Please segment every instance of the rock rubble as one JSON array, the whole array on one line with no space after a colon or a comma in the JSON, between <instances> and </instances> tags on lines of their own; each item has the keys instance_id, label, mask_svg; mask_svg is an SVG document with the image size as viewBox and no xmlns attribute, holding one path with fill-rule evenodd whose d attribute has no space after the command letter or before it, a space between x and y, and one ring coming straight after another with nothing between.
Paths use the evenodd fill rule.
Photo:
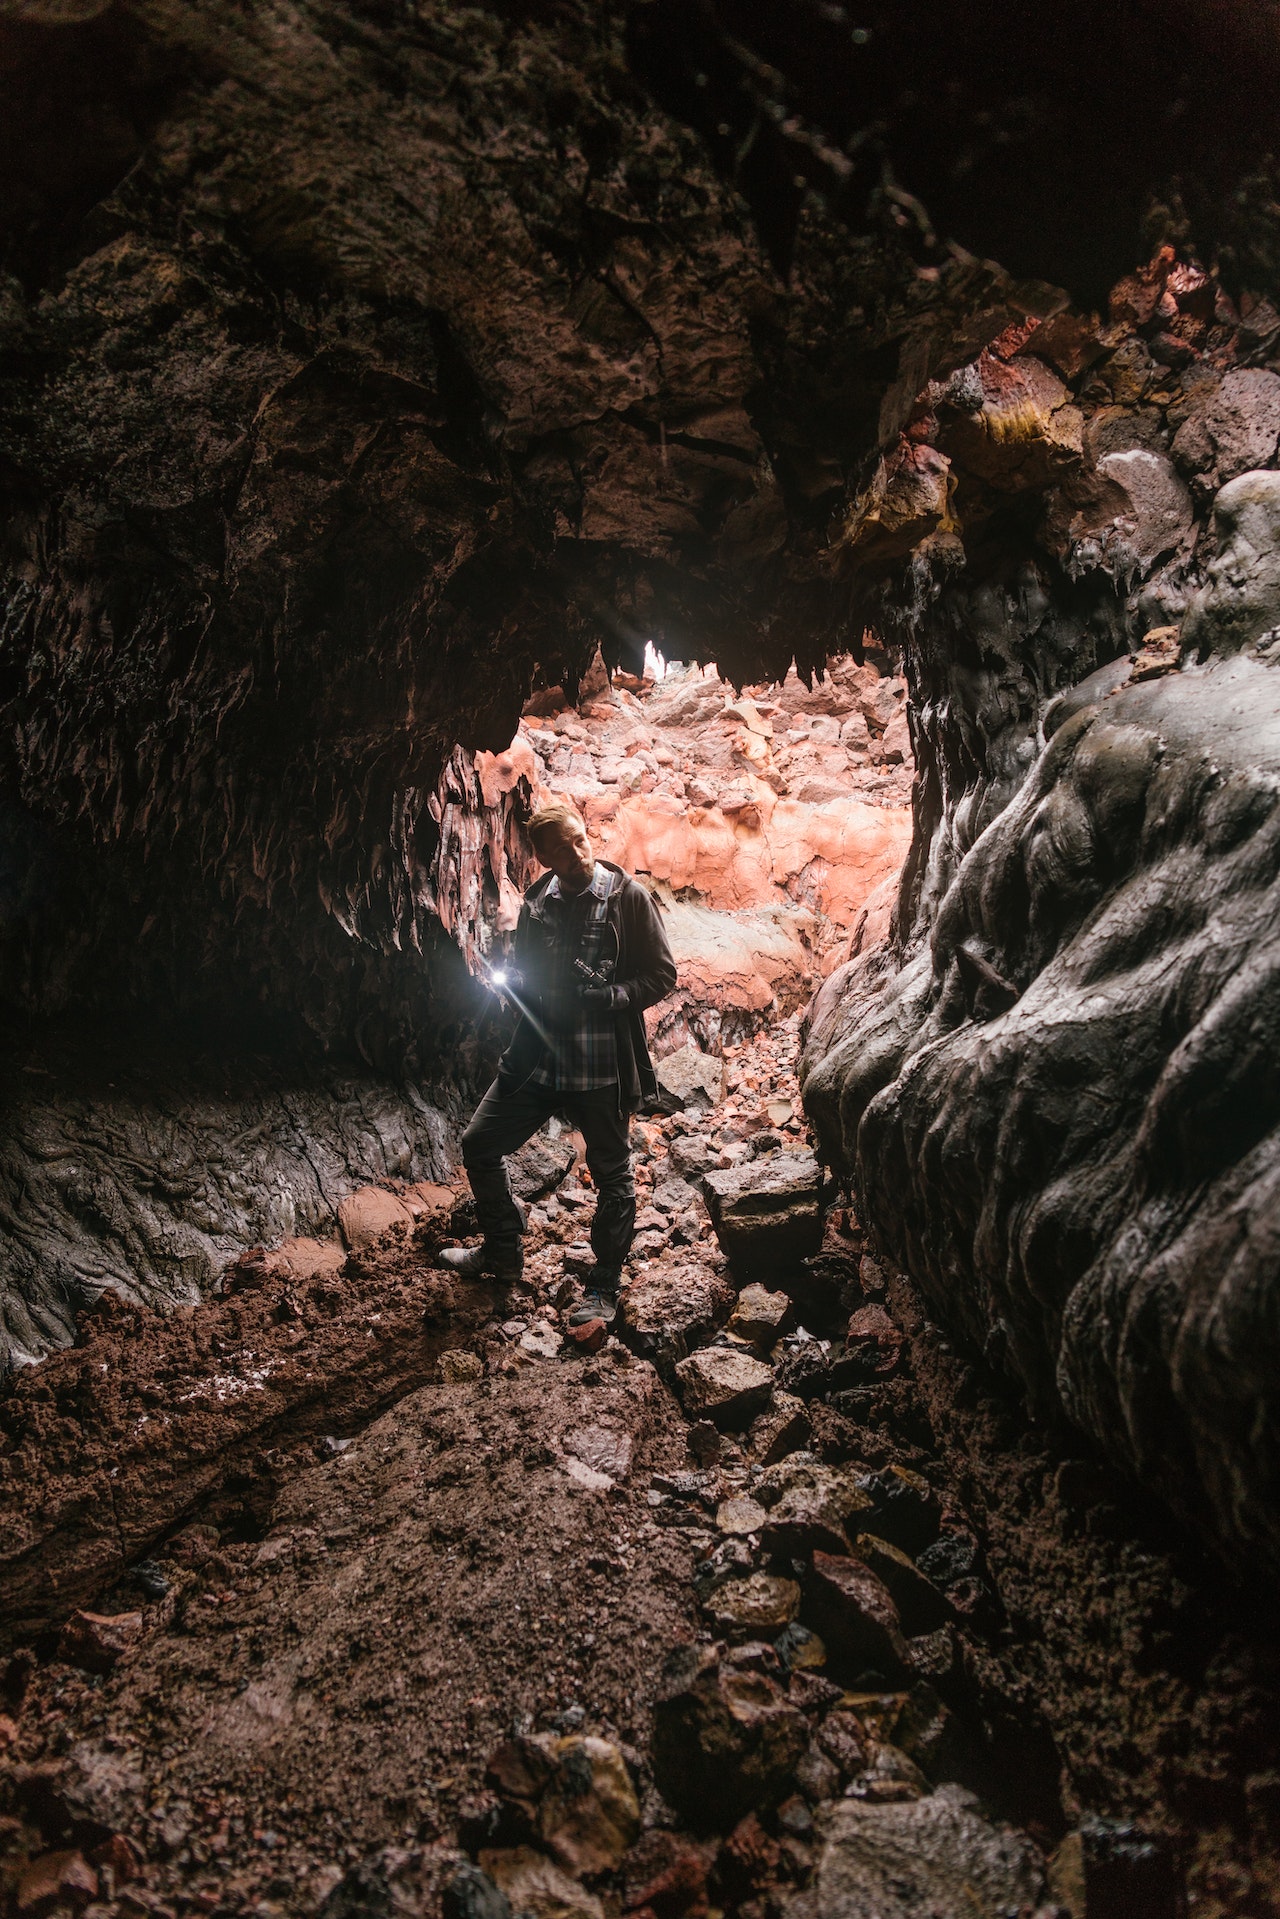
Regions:
<instances>
[{"instance_id":1,"label":"rock rubble","mask_svg":"<svg viewBox=\"0 0 1280 1919\"><path fill-rule=\"evenodd\" d=\"M418 1332L395 1320L400 1347L425 1342L430 1373L387 1411L278 1461L274 1495L251 1528L229 1487L177 1531L149 1542L146 1567L109 1569L87 1625L72 1625L54 1655L8 1668L18 1716L0 1768L13 1888L28 1870L55 1876L73 1852L96 1877L101 1919L156 1919L199 1896L198 1911L389 1912L597 1919L614 1909L681 1919L710 1909L795 1918L898 1898L961 1919L957 1873L994 1915L1011 1903L1074 1919L1080 1886L1140 1885L1159 1919L1178 1919L1183 1882L1209 1884L1212 1856L1186 1851L1188 1787L1157 1787L1166 1742L1141 1669L1113 1646L1091 1667L1087 1626L1052 1611L1064 1577L1107 1582L1116 1629L1159 1660L1173 1573L1156 1557L1143 1572L1105 1525L1066 1527L1054 1499L1105 1499L1081 1463L1044 1468L1044 1486L993 1439L999 1411L947 1353L906 1282L869 1255L856 1215L837 1194L817 1253L778 1262L771 1287L733 1275L700 1199L678 1245L635 1250L616 1327L585 1348L564 1335L587 1180L578 1158L532 1209L524 1280ZM722 1104L638 1124L641 1185L652 1199L683 1180L693 1142L718 1159L784 1096L795 1028L778 1027L727 1053ZM304 1368L315 1340L308 1294L266 1255L251 1287L210 1304L218 1338L292 1334ZM351 1294L347 1338L367 1335L375 1274L410 1298L449 1216L430 1212L347 1262L336 1290ZM1149 1714L1142 1792L1124 1785L1120 1724ZM689 1380L736 1381L740 1396L707 1407ZM103 1632L121 1647L101 1678L86 1635ZM303 1302L300 1322L275 1316L292 1289ZM1035 1554L1057 1557L1029 1580Z\"/></svg>"}]
</instances>

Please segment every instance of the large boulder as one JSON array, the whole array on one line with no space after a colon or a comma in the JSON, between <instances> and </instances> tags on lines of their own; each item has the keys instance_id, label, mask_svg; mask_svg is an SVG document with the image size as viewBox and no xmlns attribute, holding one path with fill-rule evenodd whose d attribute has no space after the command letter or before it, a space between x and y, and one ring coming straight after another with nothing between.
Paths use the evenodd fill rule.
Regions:
<instances>
[{"instance_id":1,"label":"large boulder","mask_svg":"<svg viewBox=\"0 0 1280 1919\"><path fill-rule=\"evenodd\" d=\"M737 1166L704 1174L700 1182L718 1241L738 1274L785 1280L787 1270L818 1250L821 1240L821 1170L816 1159L809 1153L785 1153L749 1160Z\"/></svg>"},{"instance_id":2,"label":"large boulder","mask_svg":"<svg viewBox=\"0 0 1280 1919\"><path fill-rule=\"evenodd\" d=\"M989 1823L972 1796L956 1785L944 1785L932 1794L912 1801L882 1804L842 1799L830 1809L814 1887L790 1901L786 1919L935 1919L1005 1919L1005 1914L1031 1910L1039 1904L1044 1888L1043 1862L1032 1843L1010 1827Z\"/></svg>"}]
</instances>

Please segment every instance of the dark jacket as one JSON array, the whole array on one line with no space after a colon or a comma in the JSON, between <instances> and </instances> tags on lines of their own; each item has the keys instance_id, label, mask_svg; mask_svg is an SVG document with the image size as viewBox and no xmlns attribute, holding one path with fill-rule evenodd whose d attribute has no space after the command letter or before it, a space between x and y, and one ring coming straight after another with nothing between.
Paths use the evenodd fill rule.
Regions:
<instances>
[{"instance_id":1,"label":"dark jacket","mask_svg":"<svg viewBox=\"0 0 1280 1919\"><path fill-rule=\"evenodd\" d=\"M644 887L611 861L599 862L622 880L608 898L600 969L609 978L623 1003L615 1013L621 1103L625 1110L634 1110L657 1099L657 1083L648 1048L643 1012L673 991L677 975L658 907ZM544 966L539 923L531 911L553 878L548 873L534 883L525 896L514 939L513 964L523 974L530 993L536 994ZM543 1044L527 1017L522 1016L499 1066L499 1081L504 1091L522 1084L538 1064Z\"/></svg>"}]
</instances>

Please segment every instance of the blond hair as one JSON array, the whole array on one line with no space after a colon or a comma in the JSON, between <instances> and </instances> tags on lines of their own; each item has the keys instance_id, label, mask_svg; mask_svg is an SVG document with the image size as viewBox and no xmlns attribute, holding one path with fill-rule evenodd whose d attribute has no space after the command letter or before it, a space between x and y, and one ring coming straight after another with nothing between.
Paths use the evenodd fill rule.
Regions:
<instances>
[{"instance_id":1,"label":"blond hair","mask_svg":"<svg viewBox=\"0 0 1280 1919\"><path fill-rule=\"evenodd\" d=\"M552 803L541 807L532 814L526 824L526 830L531 840L536 840L544 831L560 825L580 827L585 832L585 823L577 809L565 803Z\"/></svg>"}]
</instances>

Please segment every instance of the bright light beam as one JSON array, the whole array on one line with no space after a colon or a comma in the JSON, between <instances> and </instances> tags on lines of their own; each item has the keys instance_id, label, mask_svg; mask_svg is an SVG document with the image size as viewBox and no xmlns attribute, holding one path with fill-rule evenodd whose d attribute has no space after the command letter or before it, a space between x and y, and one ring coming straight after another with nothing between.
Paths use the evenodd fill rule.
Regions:
<instances>
[{"instance_id":1,"label":"bright light beam","mask_svg":"<svg viewBox=\"0 0 1280 1919\"><path fill-rule=\"evenodd\" d=\"M552 1037L543 1023L511 985L508 971L502 968L492 969L485 967L488 986L513 1002L517 1009L529 1023L546 1046L552 1047Z\"/></svg>"}]
</instances>

